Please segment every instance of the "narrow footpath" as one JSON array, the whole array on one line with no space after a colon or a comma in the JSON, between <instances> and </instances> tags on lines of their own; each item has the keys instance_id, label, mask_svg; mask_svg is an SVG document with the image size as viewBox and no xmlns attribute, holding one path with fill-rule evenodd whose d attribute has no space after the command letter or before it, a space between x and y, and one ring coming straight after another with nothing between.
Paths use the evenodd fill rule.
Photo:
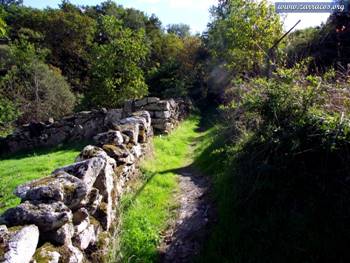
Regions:
<instances>
[{"instance_id":1,"label":"narrow footpath","mask_svg":"<svg viewBox=\"0 0 350 263\"><path fill-rule=\"evenodd\" d=\"M214 208L209 195L211 185L208 177L204 175L191 163L193 160L185 167L174 171L173 171L179 178L180 191L177 197L180 203L176 219L167 230L164 234L163 242L161 244L159 248L161 258L160 262L179 263L191 262L200 252L203 243L208 235L210 230L210 226L213 222L215 218Z\"/></svg>"}]
</instances>

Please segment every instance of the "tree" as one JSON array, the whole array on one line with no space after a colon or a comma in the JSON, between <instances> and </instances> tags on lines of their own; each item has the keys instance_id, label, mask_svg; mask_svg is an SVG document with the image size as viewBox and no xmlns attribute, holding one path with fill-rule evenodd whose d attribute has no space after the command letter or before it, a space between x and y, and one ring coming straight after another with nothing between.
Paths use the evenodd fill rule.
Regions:
<instances>
[{"instance_id":1,"label":"tree","mask_svg":"<svg viewBox=\"0 0 350 263\"><path fill-rule=\"evenodd\" d=\"M8 62L8 72L1 80L0 93L4 95L4 99L15 103L18 111L22 113L18 122L23 123L31 121L40 121L47 120L49 117L60 118L67 114L71 113L75 105L75 98L68 84L61 75L59 70L48 66L43 61L45 53L35 49L34 45L29 43L25 40L20 40L10 46L10 59Z\"/></svg>"},{"instance_id":2,"label":"tree","mask_svg":"<svg viewBox=\"0 0 350 263\"><path fill-rule=\"evenodd\" d=\"M111 16L103 16L100 21L99 28L99 34L104 36L104 42L100 44L96 43L93 49L91 59L92 67L91 71L92 83L90 91L87 97L87 104L92 104L93 106L114 107L118 107L126 100L139 98L147 95L148 89L144 79L143 72L140 66L148 54L149 49L145 42L145 34L144 30L137 31L133 31L122 26L122 22Z\"/></svg>"},{"instance_id":3,"label":"tree","mask_svg":"<svg viewBox=\"0 0 350 263\"><path fill-rule=\"evenodd\" d=\"M28 40L40 47L45 47L50 51L47 57L47 62L62 70L62 74L68 79L74 91L82 93L89 85L89 77L88 72L90 68L88 61L89 56L88 54L94 40L96 29L96 21L82 12L78 7L68 3L62 3L60 9L49 9L41 10L24 7L10 6L7 11L6 20L10 28L10 39L17 39L21 37L21 33L26 32L32 32Z\"/></svg>"},{"instance_id":4,"label":"tree","mask_svg":"<svg viewBox=\"0 0 350 263\"><path fill-rule=\"evenodd\" d=\"M44 29L45 41L46 45L51 51L49 58L49 63L61 69L63 73L68 79L73 88L77 92L84 92L90 84L89 75L88 73L90 69L89 60L89 50L92 46L96 30L96 22L92 19L84 14L78 9L67 8L62 10L48 10L46 14Z\"/></svg>"},{"instance_id":5,"label":"tree","mask_svg":"<svg viewBox=\"0 0 350 263\"><path fill-rule=\"evenodd\" d=\"M183 38L171 33L163 36L162 41L162 48L159 54L160 58L160 66L153 69L148 76L147 81L151 95L169 98L170 97L185 97L190 96L196 99L202 99L204 76L203 65L207 57L206 55L202 56L201 52L204 52L204 47L200 38L196 36L190 36Z\"/></svg>"},{"instance_id":6,"label":"tree","mask_svg":"<svg viewBox=\"0 0 350 263\"><path fill-rule=\"evenodd\" d=\"M171 24L167 26L167 32L170 34L174 34L182 38L184 38L190 36L190 26L185 24Z\"/></svg>"},{"instance_id":7,"label":"tree","mask_svg":"<svg viewBox=\"0 0 350 263\"><path fill-rule=\"evenodd\" d=\"M7 99L4 95L0 93L1 97L0 98L0 136L7 135L11 130L14 121L18 118L19 114L19 112L15 104L11 100Z\"/></svg>"},{"instance_id":8,"label":"tree","mask_svg":"<svg viewBox=\"0 0 350 263\"><path fill-rule=\"evenodd\" d=\"M0 0L0 5L6 6L15 5L21 5L23 4L23 0Z\"/></svg>"},{"instance_id":9,"label":"tree","mask_svg":"<svg viewBox=\"0 0 350 263\"><path fill-rule=\"evenodd\" d=\"M272 6L265 1L241 0L229 0L225 1L220 1L219 5L211 10L213 21L209 26L208 37L208 44L214 61L214 65L224 64L227 70L236 75L247 73L254 74L258 74L262 72L262 68L266 59L266 54L280 36L282 32L282 28L279 16L274 10Z\"/></svg>"}]
</instances>

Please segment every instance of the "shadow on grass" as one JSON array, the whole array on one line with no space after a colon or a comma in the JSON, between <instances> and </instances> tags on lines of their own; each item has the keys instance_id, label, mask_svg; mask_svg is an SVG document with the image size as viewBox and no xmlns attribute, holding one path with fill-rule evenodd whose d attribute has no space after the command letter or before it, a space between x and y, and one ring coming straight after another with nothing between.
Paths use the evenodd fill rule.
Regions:
<instances>
[{"instance_id":1,"label":"shadow on grass","mask_svg":"<svg viewBox=\"0 0 350 263\"><path fill-rule=\"evenodd\" d=\"M144 190L147 186L152 180L155 176L159 174L158 172L154 172L150 173L147 174L149 174L145 180L144 178L144 182L141 187L138 188L134 193L131 198L126 201L122 206L121 210L126 211L129 209L132 204L136 201L139 196ZM145 173L143 170L142 173Z\"/></svg>"}]
</instances>

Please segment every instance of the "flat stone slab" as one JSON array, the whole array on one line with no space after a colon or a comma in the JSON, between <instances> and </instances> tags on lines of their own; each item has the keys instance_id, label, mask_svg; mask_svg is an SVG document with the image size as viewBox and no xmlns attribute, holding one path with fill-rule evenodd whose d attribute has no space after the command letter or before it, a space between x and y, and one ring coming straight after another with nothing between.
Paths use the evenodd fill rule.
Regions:
<instances>
[{"instance_id":1,"label":"flat stone slab","mask_svg":"<svg viewBox=\"0 0 350 263\"><path fill-rule=\"evenodd\" d=\"M62 171L54 175L30 182L26 184L17 187L14 193L24 201L40 201L44 203L50 203L48 202L58 201L62 202L70 208L73 209L79 206L82 200L87 196L88 192L87 185L83 181L78 178L66 173Z\"/></svg>"},{"instance_id":2,"label":"flat stone slab","mask_svg":"<svg viewBox=\"0 0 350 263\"><path fill-rule=\"evenodd\" d=\"M39 227L40 231L46 232L48 231L55 230L59 228L68 222L72 221L72 214L69 208L61 202L46 204L36 202L32 203L27 201L14 208L8 209L0 218L0 224L4 224L11 227L14 226L28 225L33 224Z\"/></svg>"}]
</instances>

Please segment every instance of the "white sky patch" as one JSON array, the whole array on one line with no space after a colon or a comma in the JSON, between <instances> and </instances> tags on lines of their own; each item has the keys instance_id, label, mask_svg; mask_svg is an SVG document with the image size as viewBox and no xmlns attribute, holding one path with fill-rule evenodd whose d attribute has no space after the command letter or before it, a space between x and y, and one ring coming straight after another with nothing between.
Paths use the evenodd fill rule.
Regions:
<instances>
[{"instance_id":1,"label":"white sky patch","mask_svg":"<svg viewBox=\"0 0 350 263\"><path fill-rule=\"evenodd\" d=\"M177 9L184 8L191 8L195 12L196 9L208 9L213 5L217 4L217 0L168 0L169 7L172 8L179 8Z\"/></svg>"},{"instance_id":2,"label":"white sky patch","mask_svg":"<svg viewBox=\"0 0 350 263\"><path fill-rule=\"evenodd\" d=\"M157 4L161 2L161 0L138 0L136 1L142 4Z\"/></svg>"},{"instance_id":3,"label":"white sky patch","mask_svg":"<svg viewBox=\"0 0 350 263\"><path fill-rule=\"evenodd\" d=\"M143 11L150 15L154 13L159 17L163 24L163 26L176 23L184 23L190 25L193 33L198 32L206 31L206 26L210 19L209 8L214 5L217 5L218 0L112 0L127 7L133 7ZM296 29L300 29L319 25L323 22L326 22L330 14L320 13L315 13L305 14L299 13L301 14L286 14L284 21L284 29L287 30L290 28L300 19L302 20ZM34 7L40 8L44 8L48 6L56 8L61 1L62 0L47 0L43 1L35 0L24 0L24 4ZM73 4L88 5L94 5L99 4L104 0L70 0ZM323 2L332 0L267 0L273 3L277 1L282 2L290 2L294 1L309 2L314 2L318 1Z\"/></svg>"}]
</instances>

